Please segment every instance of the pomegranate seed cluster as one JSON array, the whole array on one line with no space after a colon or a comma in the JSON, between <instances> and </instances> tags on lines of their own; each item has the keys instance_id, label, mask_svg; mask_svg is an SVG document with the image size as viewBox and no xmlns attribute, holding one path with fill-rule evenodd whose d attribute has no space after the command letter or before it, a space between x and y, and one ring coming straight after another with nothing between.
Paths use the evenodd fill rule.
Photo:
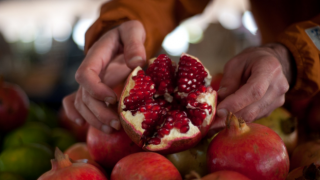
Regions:
<instances>
[{"instance_id":1,"label":"pomegranate seed cluster","mask_svg":"<svg viewBox=\"0 0 320 180\"><path fill-rule=\"evenodd\" d=\"M130 90L129 95L124 99L125 111L131 111L133 115L137 112L143 113L145 118L142 123L142 128L145 130L141 140L145 143L157 145L161 143L161 138L170 134L170 131L175 128L181 133L187 133L191 127L189 125L191 121L196 126L201 126L206 116L212 113L212 107L205 103L201 103L197 101L197 97L202 93L206 93L207 89L204 85L204 78L208 75L201 63L194 59L188 56L182 56L177 73L177 77L175 77L175 67L170 59L165 55L160 55L149 67L146 71L146 76L142 70L138 71L137 75L132 77L136 85ZM173 98L172 102L165 101L164 95L166 93L170 94ZM179 92L187 93L186 97L179 95ZM175 86L179 87L174 91Z\"/></svg>"},{"instance_id":2,"label":"pomegranate seed cluster","mask_svg":"<svg viewBox=\"0 0 320 180\"><path fill-rule=\"evenodd\" d=\"M187 56L183 56L180 61L179 63L178 76L178 91L188 93L202 85L204 83L204 79L206 78L208 74L205 70L202 64L191 57Z\"/></svg>"},{"instance_id":3,"label":"pomegranate seed cluster","mask_svg":"<svg viewBox=\"0 0 320 180\"><path fill-rule=\"evenodd\" d=\"M157 94L162 95L166 93L173 93L174 89L174 82L171 80L175 78L174 77L175 69L176 67L172 65L172 62L166 55L162 54L154 61L154 63L150 65L146 71L147 75L151 76L152 79L156 86L157 92Z\"/></svg>"},{"instance_id":4,"label":"pomegranate seed cluster","mask_svg":"<svg viewBox=\"0 0 320 180\"><path fill-rule=\"evenodd\" d=\"M139 70L141 71L138 71L137 75L131 78L135 81L135 86L130 90L129 95L129 96L124 99L124 103L126 106L127 107L123 110L128 110L136 112L139 107L143 105L148 101L152 101L152 98L156 91L154 88L154 84L152 81L150 76L146 76L143 70Z\"/></svg>"}]
</instances>

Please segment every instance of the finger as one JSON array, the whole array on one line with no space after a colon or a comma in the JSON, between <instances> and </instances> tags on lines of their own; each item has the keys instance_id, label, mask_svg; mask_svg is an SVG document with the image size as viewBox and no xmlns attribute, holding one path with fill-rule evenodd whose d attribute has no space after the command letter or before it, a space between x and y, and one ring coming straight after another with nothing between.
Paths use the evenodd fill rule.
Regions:
<instances>
[{"instance_id":1,"label":"finger","mask_svg":"<svg viewBox=\"0 0 320 180\"><path fill-rule=\"evenodd\" d=\"M82 99L84 103L92 113L98 121L100 121L102 124L110 126L117 130L120 130L121 126L118 115L113 111L109 108L107 108L106 104L91 97L86 91L87 90L82 89Z\"/></svg>"},{"instance_id":2,"label":"finger","mask_svg":"<svg viewBox=\"0 0 320 180\"><path fill-rule=\"evenodd\" d=\"M117 56L110 64L107 69L105 74L102 79L103 83L104 83L109 87L113 88L115 87L124 81L128 76L130 74L131 70L126 64L124 60L124 54Z\"/></svg>"},{"instance_id":3,"label":"finger","mask_svg":"<svg viewBox=\"0 0 320 180\"><path fill-rule=\"evenodd\" d=\"M238 59L234 58L227 63L224 68L223 76L220 83L220 87L218 91L219 100L223 100L224 99L228 96L233 93L239 88L241 84L241 80L243 72L243 71L245 68L245 61L239 61Z\"/></svg>"},{"instance_id":4,"label":"finger","mask_svg":"<svg viewBox=\"0 0 320 180\"><path fill-rule=\"evenodd\" d=\"M75 106L78 111L85 120L92 126L108 134L112 132L112 128L107 125L105 125L96 118L93 114L82 101L82 91L81 89L77 92L75 100Z\"/></svg>"},{"instance_id":5,"label":"finger","mask_svg":"<svg viewBox=\"0 0 320 180\"><path fill-rule=\"evenodd\" d=\"M284 95L286 91L287 87L285 86L289 86L284 76L279 77L281 78L274 80L277 81L272 84L274 85L270 85L267 91L263 97L260 100L253 103L249 105L241 110L237 112L235 112L236 117L241 117L248 122L252 122L256 119L266 115L276 108L283 105L284 103Z\"/></svg>"},{"instance_id":6,"label":"finger","mask_svg":"<svg viewBox=\"0 0 320 180\"><path fill-rule=\"evenodd\" d=\"M253 122L253 121L262 117L264 117L271 113L273 110L283 105L285 101L285 96L283 95L276 97L273 101L263 100L252 104L248 106L236 114L237 117L241 117L243 119L247 122Z\"/></svg>"},{"instance_id":7,"label":"finger","mask_svg":"<svg viewBox=\"0 0 320 180\"><path fill-rule=\"evenodd\" d=\"M73 93L65 97L64 98L62 102L63 106L64 109L67 117L72 121L73 121L80 126L82 126L85 122L82 117L78 112L75 107L74 104L76 93L76 92Z\"/></svg>"},{"instance_id":8,"label":"finger","mask_svg":"<svg viewBox=\"0 0 320 180\"><path fill-rule=\"evenodd\" d=\"M121 25L119 28L120 37L124 47L124 57L127 63L127 66L133 69L134 68L138 66L139 66L143 67L146 61L146 54L144 44L145 39L146 35L143 25L138 21L131 21Z\"/></svg>"},{"instance_id":9,"label":"finger","mask_svg":"<svg viewBox=\"0 0 320 180\"><path fill-rule=\"evenodd\" d=\"M116 52L120 45L119 42L119 32L115 29L110 31L97 41L89 51L76 73L75 77L78 83L85 89L90 93L90 95L99 100L108 102L112 104L116 102L116 96L112 89L103 83L100 78L101 71L106 69L111 59L115 56Z\"/></svg>"}]
</instances>

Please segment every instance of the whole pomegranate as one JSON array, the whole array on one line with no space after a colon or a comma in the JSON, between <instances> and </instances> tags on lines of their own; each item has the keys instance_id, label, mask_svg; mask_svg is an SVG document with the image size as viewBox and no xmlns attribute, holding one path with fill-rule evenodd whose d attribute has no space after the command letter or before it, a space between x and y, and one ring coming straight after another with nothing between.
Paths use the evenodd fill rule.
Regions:
<instances>
[{"instance_id":1,"label":"whole pomegranate","mask_svg":"<svg viewBox=\"0 0 320 180\"><path fill-rule=\"evenodd\" d=\"M28 114L29 102L28 98L26 94L18 85L6 82L4 82L1 77L0 80L0 132L8 132L22 125L26 120Z\"/></svg>"},{"instance_id":2,"label":"whole pomegranate","mask_svg":"<svg viewBox=\"0 0 320 180\"><path fill-rule=\"evenodd\" d=\"M178 171L172 163L167 159L163 156L157 153L151 152L138 152L140 153L135 153L127 156L120 160L115 166L112 171L111 176L111 180L129 180L127 179L134 180L148 179L157 180L182 180L181 176Z\"/></svg>"},{"instance_id":3,"label":"whole pomegranate","mask_svg":"<svg viewBox=\"0 0 320 180\"><path fill-rule=\"evenodd\" d=\"M145 73L139 66L129 75L124 89L120 98L119 106L120 118L122 126L131 139L138 145L149 151L157 151L160 153L172 153L185 150L196 145L207 132L213 120L215 114L216 100L216 92L210 87L211 77L208 71L197 58L186 54L182 54L178 66L165 55L161 54L156 58L149 60L149 65Z\"/></svg>"},{"instance_id":4,"label":"whole pomegranate","mask_svg":"<svg viewBox=\"0 0 320 180\"><path fill-rule=\"evenodd\" d=\"M114 131L110 134L107 134L91 126L90 126L87 137L87 146L90 154L94 161L95 161L104 167L110 169L112 169L117 162L122 158L130 154L142 151L142 149L135 144L122 129L118 131Z\"/></svg>"},{"instance_id":5,"label":"whole pomegranate","mask_svg":"<svg viewBox=\"0 0 320 180\"><path fill-rule=\"evenodd\" d=\"M298 133L297 118L292 116L287 110L282 107L280 107L276 109L267 117L261 118L255 121L254 123L256 123L267 126L273 130L280 136L284 143L288 152L288 154L291 154L296 146L297 146L298 140Z\"/></svg>"},{"instance_id":6,"label":"whole pomegranate","mask_svg":"<svg viewBox=\"0 0 320 180\"><path fill-rule=\"evenodd\" d=\"M52 168L50 171L48 171L39 177L38 180L58 180L56 179L63 180L86 180L90 179L95 180L107 180L107 179L99 169L98 169L94 166L93 165L81 162L73 163L70 162L68 155L64 155L58 148L56 148L55 153L55 159L51 160Z\"/></svg>"},{"instance_id":7,"label":"whole pomegranate","mask_svg":"<svg viewBox=\"0 0 320 180\"><path fill-rule=\"evenodd\" d=\"M290 163L290 169L292 170L299 167L304 166L310 165L312 163L319 164L320 166L320 139L316 139L318 140L314 140L303 143L297 146L294 150L291 156Z\"/></svg>"},{"instance_id":8,"label":"whole pomegranate","mask_svg":"<svg viewBox=\"0 0 320 180\"><path fill-rule=\"evenodd\" d=\"M190 174L186 175L186 176L185 180L250 180L250 179L243 175L235 171L223 170L219 171L217 171L207 175L201 178L201 176L195 172L193 170Z\"/></svg>"},{"instance_id":9,"label":"whole pomegranate","mask_svg":"<svg viewBox=\"0 0 320 180\"><path fill-rule=\"evenodd\" d=\"M238 119L235 115L230 112L226 121L226 128L219 132L217 136L210 143L207 153L207 165L210 173L222 170L229 170L236 171L252 179L284 180L289 172L289 158L284 144L280 137L271 129L262 125L254 123L248 123L247 125L243 119Z\"/></svg>"},{"instance_id":10,"label":"whole pomegranate","mask_svg":"<svg viewBox=\"0 0 320 180\"><path fill-rule=\"evenodd\" d=\"M286 180L316 180L320 179L320 169L319 165L316 165L313 163L307 166L302 166L295 169L290 172L287 177Z\"/></svg>"}]
</instances>

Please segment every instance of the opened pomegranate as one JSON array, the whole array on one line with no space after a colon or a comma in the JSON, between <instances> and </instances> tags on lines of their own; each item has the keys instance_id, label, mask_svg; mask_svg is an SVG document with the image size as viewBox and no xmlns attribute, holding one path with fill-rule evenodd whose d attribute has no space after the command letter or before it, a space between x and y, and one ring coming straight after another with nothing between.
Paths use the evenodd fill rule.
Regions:
<instances>
[{"instance_id":1,"label":"opened pomegranate","mask_svg":"<svg viewBox=\"0 0 320 180\"><path fill-rule=\"evenodd\" d=\"M90 126L87 137L87 146L90 154L94 161L98 163L109 170L113 168L116 163L122 158L130 154L142 151L142 149L135 144L122 129L118 131L114 131L110 134L107 134L91 126Z\"/></svg>"},{"instance_id":2,"label":"opened pomegranate","mask_svg":"<svg viewBox=\"0 0 320 180\"><path fill-rule=\"evenodd\" d=\"M119 111L121 115L121 123L126 132L135 143L147 150L165 153L172 153L184 150L196 145L207 132L213 120L215 114L216 100L216 92L210 87L211 77L208 71L197 58L186 54L182 54L178 66L164 54L150 60L146 73L138 66L129 76L121 96L119 106Z\"/></svg>"},{"instance_id":3,"label":"opened pomegranate","mask_svg":"<svg viewBox=\"0 0 320 180\"><path fill-rule=\"evenodd\" d=\"M8 132L18 127L23 124L26 120L28 114L29 102L28 98L26 94L18 85L6 82L5 83L1 77L0 79L0 132Z\"/></svg>"},{"instance_id":4,"label":"opened pomegranate","mask_svg":"<svg viewBox=\"0 0 320 180\"><path fill-rule=\"evenodd\" d=\"M99 180L107 180L107 179L99 169L98 170L95 166L83 162L71 163L69 159L68 155L64 155L58 148L56 148L55 153L55 159L51 160L52 168L51 170L45 173L38 178L38 180L55 180L59 179L60 180L86 180L90 179Z\"/></svg>"},{"instance_id":5,"label":"opened pomegranate","mask_svg":"<svg viewBox=\"0 0 320 180\"><path fill-rule=\"evenodd\" d=\"M167 159L163 156L157 153L151 152L138 152L140 153L135 153L127 156L120 160L115 166L112 171L110 179L113 180L145 180L149 179L156 180L182 180L181 176L178 171L172 163Z\"/></svg>"},{"instance_id":6,"label":"opened pomegranate","mask_svg":"<svg viewBox=\"0 0 320 180\"><path fill-rule=\"evenodd\" d=\"M248 123L247 125L243 119L239 119L230 112L226 121L226 128L219 132L217 136L212 140L208 148L207 155L207 165L210 173L222 170L229 170L236 171L246 176L251 179L285 180L289 170L289 158L284 144L280 137L271 129L262 125L254 123Z\"/></svg>"},{"instance_id":7,"label":"opened pomegranate","mask_svg":"<svg viewBox=\"0 0 320 180\"><path fill-rule=\"evenodd\" d=\"M201 176L197 173L193 171L185 176L186 177L185 180L250 180L250 179L243 175L235 171L225 170L220 170L222 171L217 171L213 173L207 175L201 178Z\"/></svg>"}]
</instances>

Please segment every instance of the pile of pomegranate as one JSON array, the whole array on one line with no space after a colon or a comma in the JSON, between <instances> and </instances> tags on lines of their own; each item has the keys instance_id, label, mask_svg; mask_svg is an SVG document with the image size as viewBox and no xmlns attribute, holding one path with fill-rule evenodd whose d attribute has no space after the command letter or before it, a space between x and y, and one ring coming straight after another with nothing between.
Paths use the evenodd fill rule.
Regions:
<instances>
[{"instance_id":1,"label":"pile of pomegranate","mask_svg":"<svg viewBox=\"0 0 320 180\"><path fill-rule=\"evenodd\" d=\"M166 54L162 54L157 57L149 60L146 68L138 67L131 72L125 83L118 86L116 90L119 99L118 106L111 107L118 111L122 128L107 134L87 124L79 126L65 116L65 112L60 111L62 119L60 125L74 134L79 142L70 145L63 153L57 148L51 161L52 169L46 169L41 176L37 175L39 180L54 179L69 180L73 179L130 180L150 179L181 180L207 180L211 179L258 180L271 180L320 179L320 135L319 130L320 118L320 93L313 98L303 102L303 111L299 112L298 118L284 107L277 108L268 116L250 123L230 111L225 121L225 128L215 134L210 131L211 124L215 123L216 107L218 103L217 93L223 74L219 73L212 77L199 59L187 54L182 54L178 63L174 62ZM28 98L20 88L11 84L5 83L0 80L0 142L14 129L22 125L26 120L28 108ZM0 180L7 172L27 179L20 170L29 164L18 159L25 159L12 153L13 160L7 154L13 150L11 148L1 152L6 147L0 143ZM293 110L297 108L297 103L293 103L288 109ZM39 164L41 160L34 158L34 162ZM49 162L50 155L45 162Z\"/></svg>"}]
</instances>

